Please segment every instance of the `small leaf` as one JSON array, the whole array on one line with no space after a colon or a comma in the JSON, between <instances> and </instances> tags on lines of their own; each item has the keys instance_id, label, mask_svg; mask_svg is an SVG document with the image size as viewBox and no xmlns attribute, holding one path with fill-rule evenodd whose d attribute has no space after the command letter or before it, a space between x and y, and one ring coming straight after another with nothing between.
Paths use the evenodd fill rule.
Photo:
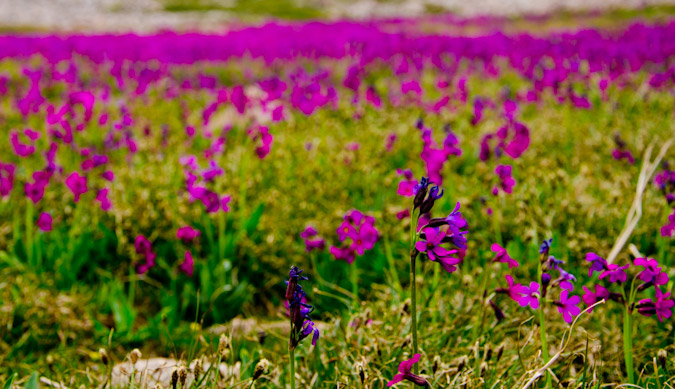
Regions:
<instances>
[{"instance_id":1,"label":"small leaf","mask_svg":"<svg viewBox=\"0 0 675 389\"><path fill-rule=\"evenodd\" d=\"M12 374L3 386L3 389L10 389L13 383L18 374L16 373Z\"/></svg>"},{"instance_id":2,"label":"small leaf","mask_svg":"<svg viewBox=\"0 0 675 389\"><path fill-rule=\"evenodd\" d=\"M39 389L38 378L37 372L34 372L31 376L25 387L25 389Z\"/></svg>"}]
</instances>

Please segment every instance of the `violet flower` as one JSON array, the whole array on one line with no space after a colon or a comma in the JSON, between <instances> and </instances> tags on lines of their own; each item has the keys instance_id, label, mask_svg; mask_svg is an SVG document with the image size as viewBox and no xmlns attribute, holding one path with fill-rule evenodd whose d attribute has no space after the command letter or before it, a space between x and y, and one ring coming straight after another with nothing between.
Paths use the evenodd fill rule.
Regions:
<instances>
[{"instance_id":1,"label":"violet flower","mask_svg":"<svg viewBox=\"0 0 675 389\"><path fill-rule=\"evenodd\" d=\"M508 255L507 250L496 243L492 243L491 250L495 253L495 257L492 262L497 262L509 264L508 265L509 268L518 267L519 265L517 261L513 259Z\"/></svg>"},{"instance_id":2,"label":"violet flower","mask_svg":"<svg viewBox=\"0 0 675 389\"><path fill-rule=\"evenodd\" d=\"M42 213L41 213L37 221L37 225L40 230L44 232L47 232L52 230L52 218L50 214L45 212L44 212Z\"/></svg>"},{"instance_id":3,"label":"violet flower","mask_svg":"<svg viewBox=\"0 0 675 389\"><path fill-rule=\"evenodd\" d=\"M458 252L455 250L448 250L440 246L446 234L445 231L438 229L440 228L426 227L423 232L425 236L425 240L421 239L415 244L415 248L420 252L425 252L431 261L435 261L439 258L449 257L452 254Z\"/></svg>"},{"instance_id":4,"label":"violet flower","mask_svg":"<svg viewBox=\"0 0 675 389\"><path fill-rule=\"evenodd\" d=\"M560 301L554 303L558 306L558 311L563 315L563 319L569 324L573 323L572 322L572 317L580 314L581 310L577 305L579 304L581 300L579 296L568 297L569 291L564 289L560 294Z\"/></svg>"},{"instance_id":5,"label":"violet flower","mask_svg":"<svg viewBox=\"0 0 675 389\"><path fill-rule=\"evenodd\" d=\"M607 261L603 258L592 252L586 253L586 261L591 262L591 265L589 269L589 277L592 277L593 272L597 271L598 272L603 272L608 269L608 265Z\"/></svg>"},{"instance_id":6,"label":"violet flower","mask_svg":"<svg viewBox=\"0 0 675 389\"><path fill-rule=\"evenodd\" d=\"M607 270L606 270L600 274L599 279L603 279L607 277L610 283L622 283L627 281L627 275L625 271L629 266L629 264L623 265L625 266L620 266L616 264L609 264Z\"/></svg>"},{"instance_id":7,"label":"violet flower","mask_svg":"<svg viewBox=\"0 0 675 389\"><path fill-rule=\"evenodd\" d=\"M605 300L609 299L610 295L609 290L604 287L600 285L596 284L595 287L595 292L591 292L586 286L582 286L585 292L582 298L585 304L590 306L601 300ZM593 310L591 309L589 312Z\"/></svg>"},{"instance_id":8,"label":"violet flower","mask_svg":"<svg viewBox=\"0 0 675 389\"><path fill-rule=\"evenodd\" d=\"M664 285L668 283L669 279L668 275L664 272L663 272L656 259L644 258L636 258L634 262L634 266L641 266L645 269L637 275L638 278L646 283L650 283L656 285Z\"/></svg>"},{"instance_id":9,"label":"violet flower","mask_svg":"<svg viewBox=\"0 0 675 389\"><path fill-rule=\"evenodd\" d=\"M660 288L656 287L655 300L645 299L639 301L636 306L639 313L645 316L651 316L655 313L659 321L670 318L672 315L672 310L675 305L675 301L669 299L672 293L665 293L661 292Z\"/></svg>"},{"instance_id":10,"label":"violet flower","mask_svg":"<svg viewBox=\"0 0 675 389\"><path fill-rule=\"evenodd\" d=\"M186 251L185 254L185 258L184 260L179 267L181 271L183 271L187 276L192 277L194 270L194 263L192 255L190 251Z\"/></svg>"},{"instance_id":11,"label":"violet flower","mask_svg":"<svg viewBox=\"0 0 675 389\"><path fill-rule=\"evenodd\" d=\"M520 295L517 300L518 304L522 307L527 307L528 305L534 310L538 309L540 304L539 301L540 292L539 294L540 285L539 283L532 281L529 286L530 287L522 285L515 291Z\"/></svg>"},{"instance_id":12,"label":"violet flower","mask_svg":"<svg viewBox=\"0 0 675 389\"><path fill-rule=\"evenodd\" d=\"M183 226L185 227L180 227L177 231L177 235L176 233L177 238L182 240L185 242L190 242L200 236L200 231L191 227L192 226Z\"/></svg>"},{"instance_id":13,"label":"violet flower","mask_svg":"<svg viewBox=\"0 0 675 389\"><path fill-rule=\"evenodd\" d=\"M499 165L495 168L495 172L499 178L499 182L498 186L495 186L492 191L493 195L497 195L500 190L506 193L511 194L516 183L516 182L512 175L512 167L509 165Z\"/></svg>"},{"instance_id":14,"label":"violet flower","mask_svg":"<svg viewBox=\"0 0 675 389\"><path fill-rule=\"evenodd\" d=\"M74 201L77 203L79 200L81 195L88 191L87 184L87 176L80 176L78 172L73 172L67 177L66 181L66 185L73 194L74 196Z\"/></svg>"},{"instance_id":15,"label":"violet flower","mask_svg":"<svg viewBox=\"0 0 675 389\"><path fill-rule=\"evenodd\" d=\"M398 187L397 194L406 197L411 197L415 195L414 188L418 185L418 181L413 179L413 175L411 170L405 169L407 170L398 169L397 174L404 176L404 180L400 181Z\"/></svg>"},{"instance_id":16,"label":"violet flower","mask_svg":"<svg viewBox=\"0 0 675 389\"><path fill-rule=\"evenodd\" d=\"M391 381L387 382L387 387L390 387L404 380L406 380L418 386L426 387L430 386L427 380L420 376L412 373L412 369L414 364L418 363L421 356L420 354L415 354L411 359L402 361L399 365L398 370L399 373L394 376Z\"/></svg>"}]
</instances>

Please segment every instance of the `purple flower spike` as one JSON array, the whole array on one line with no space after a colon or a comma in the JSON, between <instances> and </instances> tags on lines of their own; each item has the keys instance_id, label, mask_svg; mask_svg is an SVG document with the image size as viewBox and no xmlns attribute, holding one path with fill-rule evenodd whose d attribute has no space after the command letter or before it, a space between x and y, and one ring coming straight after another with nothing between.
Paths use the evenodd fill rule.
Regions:
<instances>
[{"instance_id":1,"label":"purple flower spike","mask_svg":"<svg viewBox=\"0 0 675 389\"><path fill-rule=\"evenodd\" d=\"M544 257L547 257L551 247L552 242L552 238L546 240L544 240L540 247L539 253L544 255Z\"/></svg>"},{"instance_id":2,"label":"purple flower spike","mask_svg":"<svg viewBox=\"0 0 675 389\"><path fill-rule=\"evenodd\" d=\"M627 275L625 271L629 266L629 264L623 265L625 266L620 266L616 264L609 264L607 270L600 274L599 279L603 279L608 277L610 283L622 283L627 281Z\"/></svg>"},{"instance_id":3,"label":"purple flower spike","mask_svg":"<svg viewBox=\"0 0 675 389\"><path fill-rule=\"evenodd\" d=\"M593 272L597 271L598 272L602 272L608 269L608 264L606 260L595 253L590 252L586 254L586 261L591 262L591 265L589 269L589 277L592 277Z\"/></svg>"},{"instance_id":4,"label":"purple flower spike","mask_svg":"<svg viewBox=\"0 0 675 389\"><path fill-rule=\"evenodd\" d=\"M416 354L409 360L405 360L401 362L398 368L399 373L394 376L392 380L387 383L387 387L390 387L404 380L409 381L418 386L426 387L430 386L427 380L420 376L416 375L412 373L412 368L414 364L418 363L421 356L420 354Z\"/></svg>"},{"instance_id":5,"label":"purple flower spike","mask_svg":"<svg viewBox=\"0 0 675 389\"><path fill-rule=\"evenodd\" d=\"M509 268L517 267L519 266L518 262L510 257L507 252L505 248L501 247L498 243L492 243L491 250L496 254L493 262L507 263Z\"/></svg>"},{"instance_id":6,"label":"purple flower spike","mask_svg":"<svg viewBox=\"0 0 675 389\"><path fill-rule=\"evenodd\" d=\"M662 272L656 259L642 258L637 258L634 262L635 266L640 266L644 267L644 270L638 274L638 278L646 283L651 283L655 285L664 285L668 283L669 279L668 275L664 272Z\"/></svg>"}]
</instances>

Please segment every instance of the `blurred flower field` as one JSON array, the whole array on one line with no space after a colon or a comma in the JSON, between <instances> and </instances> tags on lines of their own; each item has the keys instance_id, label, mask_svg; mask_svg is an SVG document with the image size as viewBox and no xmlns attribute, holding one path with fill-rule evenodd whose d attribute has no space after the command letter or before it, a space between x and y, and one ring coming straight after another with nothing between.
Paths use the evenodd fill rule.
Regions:
<instances>
[{"instance_id":1,"label":"blurred flower field","mask_svg":"<svg viewBox=\"0 0 675 389\"><path fill-rule=\"evenodd\" d=\"M672 320L675 234L675 117L675 21L628 20L614 26L556 29L554 16L527 21L542 25L540 34L510 27L510 21L496 18L460 19L439 15L414 19L280 23L238 28L222 34L159 32L151 35L119 34L5 35L0 37L0 320L0 381L8 387L156 387L297 387L380 388L389 384L441 387L594 387L622 383L657 389L675 386L675 332ZM142 361L157 357L171 358L162 379L141 370Z\"/></svg>"}]
</instances>

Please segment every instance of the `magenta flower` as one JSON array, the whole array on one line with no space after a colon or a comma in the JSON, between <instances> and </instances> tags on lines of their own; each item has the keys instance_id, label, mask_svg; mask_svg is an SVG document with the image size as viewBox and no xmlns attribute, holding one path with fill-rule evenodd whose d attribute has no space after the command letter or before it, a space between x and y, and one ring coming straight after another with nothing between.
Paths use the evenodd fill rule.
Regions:
<instances>
[{"instance_id":1,"label":"magenta flower","mask_svg":"<svg viewBox=\"0 0 675 389\"><path fill-rule=\"evenodd\" d=\"M315 228L311 226L307 226L300 235L301 238L310 238L317 235L319 233L318 232Z\"/></svg>"},{"instance_id":2,"label":"magenta flower","mask_svg":"<svg viewBox=\"0 0 675 389\"><path fill-rule=\"evenodd\" d=\"M87 184L87 180L86 176L80 176L78 172L73 172L67 177L66 181L66 185L74 195L74 201L77 203L79 200L81 195L88 191Z\"/></svg>"},{"instance_id":3,"label":"magenta flower","mask_svg":"<svg viewBox=\"0 0 675 389\"><path fill-rule=\"evenodd\" d=\"M349 237L353 237L358 236L356 229L349 221L345 220L338 228L336 231L338 236L339 241L344 241Z\"/></svg>"},{"instance_id":4,"label":"magenta flower","mask_svg":"<svg viewBox=\"0 0 675 389\"><path fill-rule=\"evenodd\" d=\"M315 228L311 226L307 226L303 232L299 235L304 239L306 250L308 252L315 250L323 250L325 247L325 240L322 238L315 238L318 234Z\"/></svg>"},{"instance_id":5,"label":"magenta flower","mask_svg":"<svg viewBox=\"0 0 675 389\"><path fill-rule=\"evenodd\" d=\"M425 252L431 261L435 261L439 258L447 258L452 254L458 252L455 250L448 250L440 246L446 234L446 232L438 228L428 227L423 230L423 234L425 235L425 240L420 240L415 244L415 248L420 252Z\"/></svg>"},{"instance_id":6,"label":"magenta flower","mask_svg":"<svg viewBox=\"0 0 675 389\"><path fill-rule=\"evenodd\" d=\"M672 237L675 233L675 210L674 208L672 215L671 213L668 217L668 223L665 225L661 227L661 235L664 237ZM671 196L674 200L672 201L675 201L675 194L672 194L672 193L667 195L670 203L670 198ZM2 184L0 179L0 188L2 187ZM0 194L2 193L0 189Z\"/></svg>"},{"instance_id":7,"label":"magenta flower","mask_svg":"<svg viewBox=\"0 0 675 389\"><path fill-rule=\"evenodd\" d=\"M52 230L52 218L50 214L45 212L44 212L42 213L41 213L37 221L37 225L40 230L44 232L47 232Z\"/></svg>"},{"instance_id":8,"label":"magenta flower","mask_svg":"<svg viewBox=\"0 0 675 389\"><path fill-rule=\"evenodd\" d=\"M110 170L103 172L101 175L102 178L110 182L114 181L114 173L111 171Z\"/></svg>"},{"instance_id":9,"label":"magenta flower","mask_svg":"<svg viewBox=\"0 0 675 389\"><path fill-rule=\"evenodd\" d=\"M589 269L589 277L593 276L591 275L596 271L598 272L602 272L608 269L608 264L606 260L595 253L590 252L586 254L586 261L591 262L591 265Z\"/></svg>"},{"instance_id":10,"label":"magenta flower","mask_svg":"<svg viewBox=\"0 0 675 389\"><path fill-rule=\"evenodd\" d=\"M145 258L145 263L136 263L136 269L139 274L143 274L153 267L154 267L155 263L156 256L152 249L150 241L142 235L138 235L135 240L135 249L136 253L141 255Z\"/></svg>"},{"instance_id":11,"label":"magenta flower","mask_svg":"<svg viewBox=\"0 0 675 389\"><path fill-rule=\"evenodd\" d=\"M418 363L421 356L420 354L416 354L409 360L405 360L400 363L398 369L399 373L394 376L392 380L387 383L387 387L390 387L404 380L410 381L411 382L418 386L426 387L430 386L427 380L420 376L416 375L412 373L412 369L414 364Z\"/></svg>"},{"instance_id":12,"label":"magenta flower","mask_svg":"<svg viewBox=\"0 0 675 389\"><path fill-rule=\"evenodd\" d=\"M11 164L4 164L0 161L0 196L5 197L3 196L8 196L13 189L14 185L14 178L15 166Z\"/></svg>"},{"instance_id":13,"label":"magenta flower","mask_svg":"<svg viewBox=\"0 0 675 389\"><path fill-rule=\"evenodd\" d=\"M411 170L405 169L407 170L398 169L397 174L404 176L404 180L400 181L398 187L397 194L406 197L410 197L414 196L414 188L418 185L418 181L413 179L413 175Z\"/></svg>"},{"instance_id":14,"label":"magenta flower","mask_svg":"<svg viewBox=\"0 0 675 389\"><path fill-rule=\"evenodd\" d=\"M540 292L539 294L540 285L539 283L532 281L529 287L522 285L515 290L519 295L517 301L521 307L527 307L528 305L535 310L539 308L539 300Z\"/></svg>"},{"instance_id":15,"label":"magenta flower","mask_svg":"<svg viewBox=\"0 0 675 389\"><path fill-rule=\"evenodd\" d=\"M603 279L608 277L610 283L622 283L627 281L627 275L625 271L629 266L629 264L623 265L625 266L620 266L616 264L609 264L607 270L600 274L599 279Z\"/></svg>"},{"instance_id":16,"label":"magenta flower","mask_svg":"<svg viewBox=\"0 0 675 389\"><path fill-rule=\"evenodd\" d=\"M560 301L555 303L558 307L558 311L563 315L563 319L569 324L573 323L572 322L572 317L578 315L581 311L577 305L579 304L581 300L579 296L568 297L569 291L564 289L560 294Z\"/></svg>"},{"instance_id":17,"label":"magenta flower","mask_svg":"<svg viewBox=\"0 0 675 389\"><path fill-rule=\"evenodd\" d=\"M333 255L336 260L343 260L350 264L355 260L355 252L349 248L340 248L332 245L329 251L331 255Z\"/></svg>"},{"instance_id":18,"label":"magenta flower","mask_svg":"<svg viewBox=\"0 0 675 389\"><path fill-rule=\"evenodd\" d=\"M638 278L646 283L651 283L655 285L664 285L668 283L669 279L668 275L664 272L662 272L656 259L642 258L636 258L634 262L635 266L640 266L644 267L644 270L638 274Z\"/></svg>"},{"instance_id":19,"label":"magenta flower","mask_svg":"<svg viewBox=\"0 0 675 389\"><path fill-rule=\"evenodd\" d=\"M177 238L182 240L185 242L190 242L200 236L200 231L191 227L192 226L185 226L178 229L176 234Z\"/></svg>"},{"instance_id":20,"label":"magenta flower","mask_svg":"<svg viewBox=\"0 0 675 389\"><path fill-rule=\"evenodd\" d=\"M507 263L509 268L517 267L519 266L518 262L510 257L507 252L505 248L501 247L498 243L492 243L491 250L496 254L493 262Z\"/></svg>"},{"instance_id":21,"label":"magenta flower","mask_svg":"<svg viewBox=\"0 0 675 389\"><path fill-rule=\"evenodd\" d=\"M672 310L675 305L675 301L669 298L671 294L670 292L665 294L662 293L659 287L656 287L655 298L654 300L646 299L640 300L636 306L639 313L645 316L651 316L655 313L659 321L670 318L672 315Z\"/></svg>"},{"instance_id":22,"label":"magenta flower","mask_svg":"<svg viewBox=\"0 0 675 389\"><path fill-rule=\"evenodd\" d=\"M514 301L518 302L521 296L520 290L523 288L523 285L514 283L512 275L504 275L507 282L508 286L507 288L497 288L496 291L498 293L506 293Z\"/></svg>"},{"instance_id":23,"label":"magenta flower","mask_svg":"<svg viewBox=\"0 0 675 389\"><path fill-rule=\"evenodd\" d=\"M512 167L509 165L499 165L495 168L495 172L500 180L499 185L494 187L492 191L493 195L497 195L500 189L506 193L511 194L516 183L512 176Z\"/></svg>"},{"instance_id":24,"label":"magenta flower","mask_svg":"<svg viewBox=\"0 0 675 389\"><path fill-rule=\"evenodd\" d=\"M591 292L586 286L582 286L585 292L582 298L583 298L584 303L590 306L601 300L605 300L609 299L610 295L609 290L600 285L595 285L595 292Z\"/></svg>"},{"instance_id":25,"label":"magenta flower","mask_svg":"<svg viewBox=\"0 0 675 389\"><path fill-rule=\"evenodd\" d=\"M185 254L185 258L184 260L179 267L181 271L182 271L187 275L190 277L193 275L194 269L194 263L192 255L190 251L186 251Z\"/></svg>"},{"instance_id":26,"label":"magenta flower","mask_svg":"<svg viewBox=\"0 0 675 389\"><path fill-rule=\"evenodd\" d=\"M99 190L97 194L96 199L100 204L101 209L106 212L111 209L112 205L112 204L108 198L109 191L108 187L103 189Z\"/></svg>"},{"instance_id":27,"label":"magenta flower","mask_svg":"<svg viewBox=\"0 0 675 389\"><path fill-rule=\"evenodd\" d=\"M222 212L226 213L230 211L229 204L231 200L231 196L229 195L223 195L221 199L221 208Z\"/></svg>"}]
</instances>

